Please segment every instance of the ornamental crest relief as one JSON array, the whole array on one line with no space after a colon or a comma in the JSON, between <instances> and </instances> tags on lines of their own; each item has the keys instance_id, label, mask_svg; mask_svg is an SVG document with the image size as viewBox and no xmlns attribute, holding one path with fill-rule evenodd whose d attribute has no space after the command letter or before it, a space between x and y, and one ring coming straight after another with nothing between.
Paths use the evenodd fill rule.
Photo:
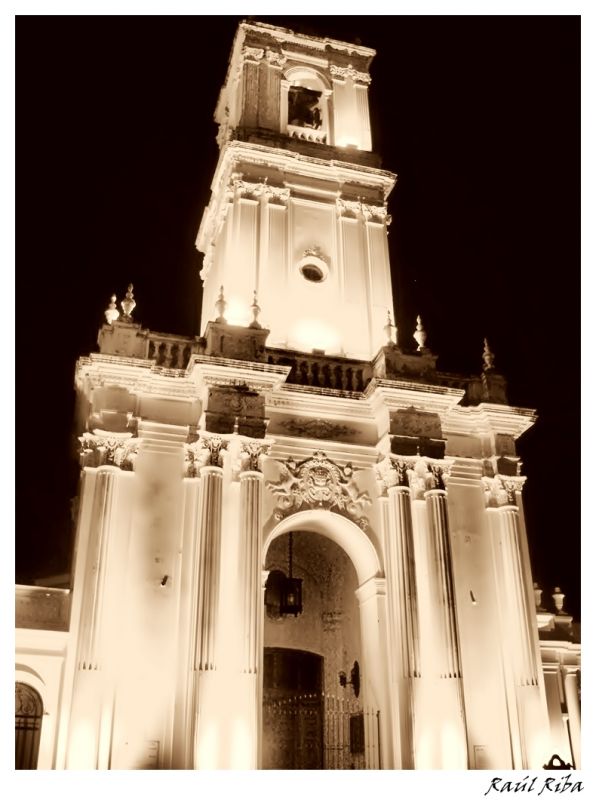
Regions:
<instances>
[{"instance_id":1,"label":"ornamental crest relief","mask_svg":"<svg viewBox=\"0 0 596 800\"><path fill-rule=\"evenodd\" d=\"M280 520L292 513L307 509L320 508L333 511L351 519L364 530L368 527L368 520L363 511L372 502L366 491L360 492L355 481L354 469L350 463L342 467L332 461L322 451L316 451L313 456L298 463L291 458L280 465L280 477L278 481L268 481L266 486L276 499L277 505L274 511L274 519Z\"/></svg>"}]
</instances>

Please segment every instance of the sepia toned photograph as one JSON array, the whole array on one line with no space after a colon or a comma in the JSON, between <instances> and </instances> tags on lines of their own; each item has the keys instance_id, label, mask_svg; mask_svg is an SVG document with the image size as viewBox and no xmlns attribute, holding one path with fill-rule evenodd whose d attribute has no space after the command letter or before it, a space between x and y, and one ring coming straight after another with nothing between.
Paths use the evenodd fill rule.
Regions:
<instances>
[{"instance_id":1,"label":"sepia toned photograph","mask_svg":"<svg viewBox=\"0 0 596 800\"><path fill-rule=\"evenodd\" d=\"M15 770L479 770L572 771L581 769L580 485L574 473L580 446L580 16L97 16L17 17L17 400L15 594Z\"/></svg>"}]
</instances>

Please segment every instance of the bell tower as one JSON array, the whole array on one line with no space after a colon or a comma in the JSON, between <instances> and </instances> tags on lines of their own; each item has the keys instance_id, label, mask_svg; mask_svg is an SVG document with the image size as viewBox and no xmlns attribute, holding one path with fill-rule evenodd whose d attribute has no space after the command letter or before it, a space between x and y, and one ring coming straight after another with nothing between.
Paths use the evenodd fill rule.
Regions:
<instances>
[{"instance_id":1,"label":"bell tower","mask_svg":"<svg viewBox=\"0 0 596 800\"><path fill-rule=\"evenodd\" d=\"M227 303L226 321L233 325L248 325L255 291L260 308L260 322L269 332L267 346L371 361L386 340L382 332L393 304L387 241L387 199L397 176L379 168L379 159L372 151L368 100L369 68L376 51L362 46L301 35L260 23L242 23L237 32L228 71L215 113L220 151L209 204L205 210L197 239L197 248L205 254L201 275L204 283L201 332L214 316L221 286Z\"/></svg>"}]
</instances>

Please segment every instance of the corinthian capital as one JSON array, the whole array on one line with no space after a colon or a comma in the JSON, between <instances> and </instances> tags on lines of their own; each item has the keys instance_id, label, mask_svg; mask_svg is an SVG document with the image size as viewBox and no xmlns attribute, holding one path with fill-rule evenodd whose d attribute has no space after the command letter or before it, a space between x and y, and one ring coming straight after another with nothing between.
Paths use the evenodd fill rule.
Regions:
<instances>
[{"instance_id":1,"label":"corinthian capital","mask_svg":"<svg viewBox=\"0 0 596 800\"><path fill-rule=\"evenodd\" d=\"M258 63L263 57L265 53L264 48L259 48L244 46L242 50L242 60L245 62L253 62Z\"/></svg>"},{"instance_id":2,"label":"corinthian capital","mask_svg":"<svg viewBox=\"0 0 596 800\"><path fill-rule=\"evenodd\" d=\"M336 206L339 216L346 216L356 218L360 216L363 212L363 207L361 201L346 200L339 197L336 202Z\"/></svg>"},{"instance_id":3,"label":"corinthian capital","mask_svg":"<svg viewBox=\"0 0 596 800\"><path fill-rule=\"evenodd\" d=\"M523 488L526 478L522 476L507 476L497 475L493 478L487 477L482 478L485 489L485 502L488 507L499 507L507 505L516 505L516 492L521 492Z\"/></svg>"},{"instance_id":4,"label":"corinthian capital","mask_svg":"<svg viewBox=\"0 0 596 800\"><path fill-rule=\"evenodd\" d=\"M80 446L80 463L82 467L115 466L127 471L133 470L135 461L138 451L140 440L128 433L120 434L99 434L85 433L79 438Z\"/></svg>"},{"instance_id":5,"label":"corinthian capital","mask_svg":"<svg viewBox=\"0 0 596 800\"><path fill-rule=\"evenodd\" d=\"M270 451L271 444L258 439L256 440L245 440L241 443L239 455L240 471L255 471L262 472L263 461Z\"/></svg>"},{"instance_id":6,"label":"corinthian capital","mask_svg":"<svg viewBox=\"0 0 596 800\"><path fill-rule=\"evenodd\" d=\"M391 221L391 216L389 215L385 206L379 206L367 204L362 204L362 213L366 221L371 221L376 223L389 225Z\"/></svg>"},{"instance_id":7,"label":"corinthian capital","mask_svg":"<svg viewBox=\"0 0 596 800\"><path fill-rule=\"evenodd\" d=\"M198 477L201 467L206 466L223 466L223 452L228 448L228 441L215 434L201 433L198 441L191 443L185 445L185 477Z\"/></svg>"},{"instance_id":8,"label":"corinthian capital","mask_svg":"<svg viewBox=\"0 0 596 800\"><path fill-rule=\"evenodd\" d=\"M262 182L253 182L247 181L237 178L232 181L234 190L241 198L257 199L265 192L265 184Z\"/></svg>"},{"instance_id":9,"label":"corinthian capital","mask_svg":"<svg viewBox=\"0 0 596 800\"><path fill-rule=\"evenodd\" d=\"M269 64L275 67L283 67L287 61L287 57L281 53L271 50L267 50L266 57Z\"/></svg>"},{"instance_id":10,"label":"corinthian capital","mask_svg":"<svg viewBox=\"0 0 596 800\"><path fill-rule=\"evenodd\" d=\"M290 198L290 188L284 187L272 186L268 184L263 184L262 193L273 203L282 205L286 205Z\"/></svg>"},{"instance_id":11,"label":"corinthian capital","mask_svg":"<svg viewBox=\"0 0 596 800\"><path fill-rule=\"evenodd\" d=\"M366 84L371 84L371 78L369 74L355 70L351 64L346 67L337 66L332 64L330 67L330 72L333 77L338 78L342 80L346 80L346 78L351 78L356 82L360 82Z\"/></svg>"}]
</instances>

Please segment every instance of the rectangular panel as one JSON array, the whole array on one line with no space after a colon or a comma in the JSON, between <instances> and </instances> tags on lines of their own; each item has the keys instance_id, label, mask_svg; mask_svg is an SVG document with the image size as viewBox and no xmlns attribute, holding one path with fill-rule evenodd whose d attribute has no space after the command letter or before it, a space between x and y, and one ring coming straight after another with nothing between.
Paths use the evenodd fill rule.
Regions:
<instances>
[{"instance_id":1,"label":"rectangular panel","mask_svg":"<svg viewBox=\"0 0 596 800\"><path fill-rule=\"evenodd\" d=\"M363 233L361 220L343 217L340 221L343 261L344 296L347 302L362 303L364 312L366 313L367 302L365 278L365 271L366 267L363 250Z\"/></svg>"}]
</instances>

